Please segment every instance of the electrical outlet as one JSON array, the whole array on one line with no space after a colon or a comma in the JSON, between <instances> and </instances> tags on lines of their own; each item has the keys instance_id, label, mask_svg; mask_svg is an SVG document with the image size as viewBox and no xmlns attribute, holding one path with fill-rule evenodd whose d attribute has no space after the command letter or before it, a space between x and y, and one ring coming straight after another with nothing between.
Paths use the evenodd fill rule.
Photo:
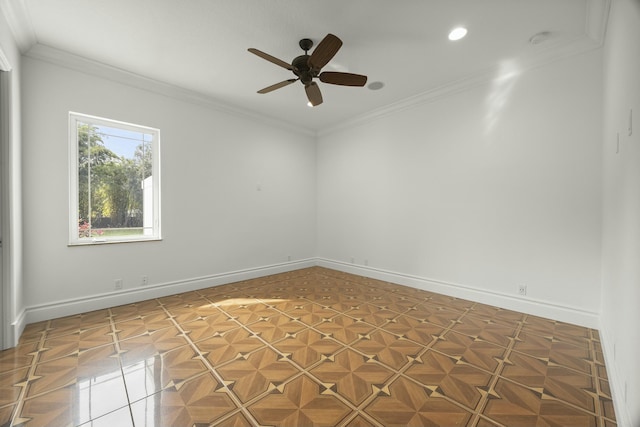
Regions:
<instances>
[{"instance_id":1,"label":"electrical outlet","mask_svg":"<svg viewBox=\"0 0 640 427\"><path fill-rule=\"evenodd\" d=\"M291 255L288 255L287 260L287 261L291 261L291 257L292 259Z\"/></svg>"},{"instance_id":2,"label":"electrical outlet","mask_svg":"<svg viewBox=\"0 0 640 427\"><path fill-rule=\"evenodd\" d=\"M368 263L368 259L365 259L364 261L364 265L366 266L370 265Z\"/></svg>"},{"instance_id":3,"label":"electrical outlet","mask_svg":"<svg viewBox=\"0 0 640 427\"><path fill-rule=\"evenodd\" d=\"M355 262L355 258L353 257L351 257L351 263L354 264Z\"/></svg>"},{"instance_id":4,"label":"electrical outlet","mask_svg":"<svg viewBox=\"0 0 640 427\"><path fill-rule=\"evenodd\" d=\"M518 290L518 294L522 296L525 296L527 293L527 286L522 284L523 285L519 285Z\"/></svg>"},{"instance_id":5,"label":"electrical outlet","mask_svg":"<svg viewBox=\"0 0 640 427\"><path fill-rule=\"evenodd\" d=\"M115 287L114 285L115 290L118 290L123 289L123 279L115 279Z\"/></svg>"},{"instance_id":6,"label":"electrical outlet","mask_svg":"<svg viewBox=\"0 0 640 427\"><path fill-rule=\"evenodd\" d=\"M147 275L143 275L142 277L141 275L141 286L147 286L148 284L148 277Z\"/></svg>"}]
</instances>

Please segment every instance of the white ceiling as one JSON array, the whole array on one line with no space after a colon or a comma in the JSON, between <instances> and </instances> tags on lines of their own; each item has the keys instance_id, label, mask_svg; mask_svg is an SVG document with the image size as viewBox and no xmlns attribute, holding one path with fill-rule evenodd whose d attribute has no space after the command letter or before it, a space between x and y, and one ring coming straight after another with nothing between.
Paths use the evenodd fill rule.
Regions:
<instances>
[{"instance_id":1,"label":"white ceiling","mask_svg":"<svg viewBox=\"0 0 640 427\"><path fill-rule=\"evenodd\" d=\"M475 82L499 78L501 73L512 72L600 46L604 33L609 0L300 0L0 0L2 8L23 53L34 56L42 55L49 47L197 93L211 100L254 115L262 115L313 131L322 131L395 106ZM344 45L325 69L369 75L368 83L383 82L381 90L336 86L319 82L325 102L316 108L307 108L304 87L298 82L265 95L255 93L261 88L294 77L292 73L248 52L246 48L253 47L288 62L304 52L297 46L300 38L311 38L316 45L329 32L342 38ZM446 37L451 28L465 25L470 32L462 41L452 42ZM528 41L535 33L550 31L551 37L545 43L533 44Z\"/></svg>"}]
</instances>

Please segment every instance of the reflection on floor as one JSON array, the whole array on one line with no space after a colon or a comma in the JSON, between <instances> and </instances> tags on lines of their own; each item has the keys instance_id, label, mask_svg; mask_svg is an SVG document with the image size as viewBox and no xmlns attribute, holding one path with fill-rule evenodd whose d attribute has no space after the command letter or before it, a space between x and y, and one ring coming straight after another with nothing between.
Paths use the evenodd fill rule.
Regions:
<instances>
[{"instance_id":1,"label":"reflection on floor","mask_svg":"<svg viewBox=\"0 0 640 427\"><path fill-rule=\"evenodd\" d=\"M128 426L427 426L616 426L615 417L598 333L594 330L327 269L316 267L28 325L17 348L0 352L0 425L53 426L77 425L121 427Z\"/></svg>"}]
</instances>

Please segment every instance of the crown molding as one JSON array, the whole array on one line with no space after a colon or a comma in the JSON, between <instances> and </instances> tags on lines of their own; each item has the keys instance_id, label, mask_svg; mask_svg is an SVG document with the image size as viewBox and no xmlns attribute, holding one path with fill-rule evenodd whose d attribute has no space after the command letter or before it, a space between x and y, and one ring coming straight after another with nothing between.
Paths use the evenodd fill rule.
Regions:
<instances>
[{"instance_id":1,"label":"crown molding","mask_svg":"<svg viewBox=\"0 0 640 427\"><path fill-rule=\"evenodd\" d=\"M610 4L610 0L587 0L587 17L583 34L561 40L552 40L538 46L532 46L530 53L509 60L514 66L519 74L601 48L603 47ZM351 118L318 132L318 137L322 137L341 130L349 129L422 104L432 103L444 98L463 92L482 85L490 84L493 80L501 78L504 72L499 64L482 72L459 79L433 88L388 105Z\"/></svg>"},{"instance_id":2,"label":"crown molding","mask_svg":"<svg viewBox=\"0 0 640 427\"><path fill-rule=\"evenodd\" d=\"M10 28L12 34L21 53L25 53L33 46L37 43L37 38L24 0L0 0L0 9L4 15Z\"/></svg>"},{"instance_id":3,"label":"crown molding","mask_svg":"<svg viewBox=\"0 0 640 427\"><path fill-rule=\"evenodd\" d=\"M28 11L24 0L0 0L0 5L20 50L26 56L41 60L138 88L158 93L205 107L232 114L310 136L319 137L352 127L425 103L429 103L490 82L501 75L500 67L496 66L483 72L441 85L380 108L355 116L319 131L304 127L243 108L223 103L210 96L153 79L44 45L38 43ZM553 40L538 46L534 46L529 54L512 60L522 72L579 54L603 47L611 0L584 0L586 13L583 33L575 37L559 41Z\"/></svg>"},{"instance_id":4,"label":"crown molding","mask_svg":"<svg viewBox=\"0 0 640 427\"><path fill-rule=\"evenodd\" d=\"M498 65L489 70L448 83L420 93L388 105L354 117L318 132L318 137L323 137L339 131L363 125L369 122L389 116L417 106L436 102L459 93L467 91L479 86L486 85L497 79L500 79L503 73ZM517 60L512 63L517 65L518 74L579 54L595 49L593 47L579 52L573 51L572 53L562 57L557 57L549 55L544 61L538 61L534 62L525 60Z\"/></svg>"},{"instance_id":5,"label":"crown molding","mask_svg":"<svg viewBox=\"0 0 640 427\"><path fill-rule=\"evenodd\" d=\"M316 131L303 127L294 125L288 122L269 117L255 112L221 102L210 96L174 85L143 76L126 70L96 61L42 44L36 43L23 56L42 61L129 86L170 97L178 100L191 103L202 107L237 116L304 135L315 137Z\"/></svg>"}]
</instances>

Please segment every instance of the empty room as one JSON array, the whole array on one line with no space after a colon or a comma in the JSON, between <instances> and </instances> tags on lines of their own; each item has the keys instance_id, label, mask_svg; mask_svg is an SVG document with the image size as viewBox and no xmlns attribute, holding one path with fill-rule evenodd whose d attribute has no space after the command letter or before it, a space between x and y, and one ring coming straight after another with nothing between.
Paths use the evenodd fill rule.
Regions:
<instances>
[{"instance_id":1,"label":"empty room","mask_svg":"<svg viewBox=\"0 0 640 427\"><path fill-rule=\"evenodd\" d=\"M638 0L269 1L69 0L0 0L0 426L337 426L348 427L427 426L513 427L528 426L640 426L640 332L640 4Z\"/></svg>"}]
</instances>

